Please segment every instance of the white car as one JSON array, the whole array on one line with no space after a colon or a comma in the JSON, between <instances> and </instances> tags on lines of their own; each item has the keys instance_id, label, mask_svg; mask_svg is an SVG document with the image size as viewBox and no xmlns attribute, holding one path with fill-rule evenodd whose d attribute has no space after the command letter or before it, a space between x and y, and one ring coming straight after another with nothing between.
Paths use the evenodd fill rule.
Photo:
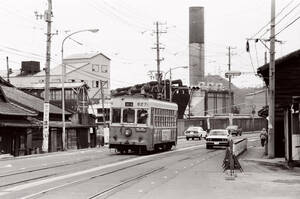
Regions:
<instances>
[{"instance_id":1,"label":"white car","mask_svg":"<svg viewBox=\"0 0 300 199\"><path fill-rule=\"evenodd\" d=\"M215 146L229 146L229 144L231 137L228 130L226 129L211 129L207 137L206 138L206 147L207 149L211 148Z\"/></svg>"},{"instance_id":2,"label":"white car","mask_svg":"<svg viewBox=\"0 0 300 199\"><path fill-rule=\"evenodd\" d=\"M200 141L202 138L206 138L207 134L208 133L204 130L202 129L204 128L200 127L192 126L194 127L189 127L186 131L185 129L184 135L186 136L186 140L189 140L191 138L193 141L196 138L198 138Z\"/></svg>"}]
</instances>

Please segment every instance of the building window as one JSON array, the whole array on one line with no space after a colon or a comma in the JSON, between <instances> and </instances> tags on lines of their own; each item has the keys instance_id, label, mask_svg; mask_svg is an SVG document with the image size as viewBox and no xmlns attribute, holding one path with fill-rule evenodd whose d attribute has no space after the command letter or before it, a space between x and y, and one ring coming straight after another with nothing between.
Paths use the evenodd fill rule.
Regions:
<instances>
[{"instance_id":1,"label":"building window","mask_svg":"<svg viewBox=\"0 0 300 199\"><path fill-rule=\"evenodd\" d=\"M95 72L99 72L99 65L97 64L92 64L92 71Z\"/></svg>"},{"instance_id":2,"label":"building window","mask_svg":"<svg viewBox=\"0 0 300 199\"><path fill-rule=\"evenodd\" d=\"M92 87L95 88L99 88L99 81L97 81L93 80L92 83Z\"/></svg>"},{"instance_id":3,"label":"building window","mask_svg":"<svg viewBox=\"0 0 300 199\"><path fill-rule=\"evenodd\" d=\"M106 65L101 65L101 72L103 73L107 73L108 71L108 66Z\"/></svg>"}]
</instances>

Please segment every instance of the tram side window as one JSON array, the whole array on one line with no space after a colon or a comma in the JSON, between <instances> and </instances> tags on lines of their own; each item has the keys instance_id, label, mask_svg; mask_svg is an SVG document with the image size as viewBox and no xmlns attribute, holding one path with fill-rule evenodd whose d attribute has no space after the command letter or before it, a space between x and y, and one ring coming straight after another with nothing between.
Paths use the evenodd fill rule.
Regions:
<instances>
[{"instance_id":1,"label":"tram side window","mask_svg":"<svg viewBox=\"0 0 300 199\"><path fill-rule=\"evenodd\" d=\"M143 109L141 109L137 111L137 123L140 124L147 124L147 120L148 116L147 110Z\"/></svg>"},{"instance_id":2,"label":"tram side window","mask_svg":"<svg viewBox=\"0 0 300 199\"><path fill-rule=\"evenodd\" d=\"M120 123L121 121L121 109L112 109L112 123Z\"/></svg>"},{"instance_id":3,"label":"tram side window","mask_svg":"<svg viewBox=\"0 0 300 199\"><path fill-rule=\"evenodd\" d=\"M126 123L134 123L135 116L135 112L134 109L130 109L131 108L127 109L124 109L123 112L123 122Z\"/></svg>"}]
</instances>

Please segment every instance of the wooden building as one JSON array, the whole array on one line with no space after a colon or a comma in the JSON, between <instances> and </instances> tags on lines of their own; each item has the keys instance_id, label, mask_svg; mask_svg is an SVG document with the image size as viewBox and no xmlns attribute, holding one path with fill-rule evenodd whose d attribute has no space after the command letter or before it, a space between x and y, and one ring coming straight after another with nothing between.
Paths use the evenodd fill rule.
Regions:
<instances>
[{"instance_id":1,"label":"wooden building","mask_svg":"<svg viewBox=\"0 0 300 199\"><path fill-rule=\"evenodd\" d=\"M293 101L293 96L300 96L300 49L276 60L275 63L275 124L274 128L275 146L275 157L287 157L288 150L290 142L288 142L289 138L291 132L293 132L289 130L293 127L288 123L291 122L291 118L288 113L290 112ZM268 87L269 83L269 64L266 64L257 69L258 74L262 77ZM295 138L300 136L300 131L294 131L293 134ZM297 144L299 148L300 143ZM299 123L299 119L297 122Z\"/></svg>"},{"instance_id":2,"label":"wooden building","mask_svg":"<svg viewBox=\"0 0 300 199\"><path fill-rule=\"evenodd\" d=\"M4 80L0 76L0 153L8 153L15 156L35 153L39 153L41 151L43 139L43 109L44 101L43 99L24 92L16 88ZM66 126L66 137L67 149L76 149L96 146L95 141L96 126L93 118L89 117L87 110L87 104L83 102L85 100L81 97L77 100L80 106L78 106L79 111L75 113L68 111L65 112ZM50 102L49 123L49 152L53 152L63 150L62 143L62 109ZM85 94L81 96L86 96L86 92Z\"/></svg>"}]
</instances>

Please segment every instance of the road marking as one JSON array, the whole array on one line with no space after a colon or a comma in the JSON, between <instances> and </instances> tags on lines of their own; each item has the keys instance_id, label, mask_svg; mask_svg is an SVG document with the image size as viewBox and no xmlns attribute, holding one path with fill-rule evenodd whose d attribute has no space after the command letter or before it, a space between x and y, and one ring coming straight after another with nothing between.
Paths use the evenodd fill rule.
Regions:
<instances>
[{"instance_id":1,"label":"road marking","mask_svg":"<svg viewBox=\"0 0 300 199\"><path fill-rule=\"evenodd\" d=\"M142 190L137 191L140 193L141 193L144 191Z\"/></svg>"},{"instance_id":2,"label":"road marking","mask_svg":"<svg viewBox=\"0 0 300 199\"><path fill-rule=\"evenodd\" d=\"M154 183L152 180L151 185L155 184L155 181Z\"/></svg>"},{"instance_id":3,"label":"road marking","mask_svg":"<svg viewBox=\"0 0 300 199\"><path fill-rule=\"evenodd\" d=\"M0 167L1 168L11 168L13 166L11 164L7 164L7 165Z\"/></svg>"},{"instance_id":4,"label":"road marking","mask_svg":"<svg viewBox=\"0 0 300 199\"><path fill-rule=\"evenodd\" d=\"M167 179L167 176L164 176L164 179Z\"/></svg>"},{"instance_id":5,"label":"road marking","mask_svg":"<svg viewBox=\"0 0 300 199\"><path fill-rule=\"evenodd\" d=\"M205 145L196 145L198 146L194 146L173 150L175 151L168 151L163 153L153 154L148 156L144 156L130 159L105 165L103 165L89 169L68 174L38 181L32 182L30 182L26 184L20 185L13 187L0 191L0 196L2 196L12 192L18 191L34 187L41 185L46 184L57 181L62 180L73 177L98 171L117 166L142 160L147 159L158 156L162 156L162 155L183 151L190 150L203 147Z\"/></svg>"}]
</instances>

